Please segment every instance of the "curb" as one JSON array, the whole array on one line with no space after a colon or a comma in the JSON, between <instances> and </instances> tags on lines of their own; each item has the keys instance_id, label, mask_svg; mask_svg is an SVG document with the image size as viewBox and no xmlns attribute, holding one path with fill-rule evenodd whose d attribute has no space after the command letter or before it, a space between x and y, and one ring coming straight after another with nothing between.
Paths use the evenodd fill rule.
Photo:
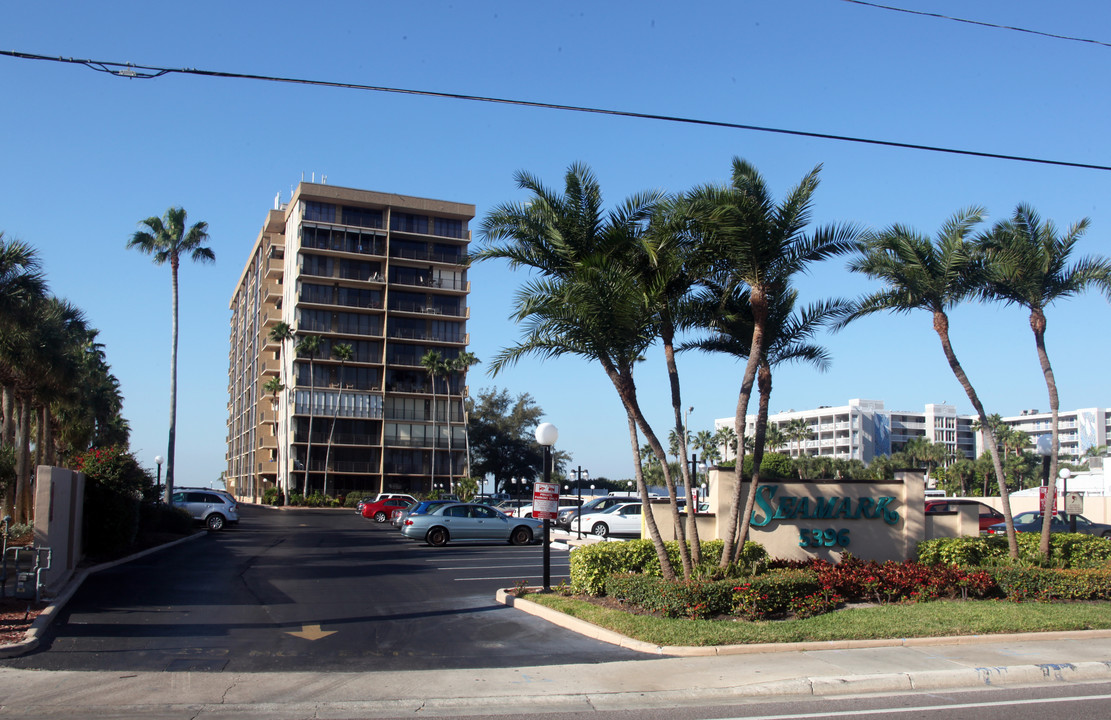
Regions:
<instances>
[{"instance_id":1,"label":"curb","mask_svg":"<svg viewBox=\"0 0 1111 720\"><path fill-rule=\"evenodd\" d=\"M1038 633L1011 633L1005 634L821 641L711 646L662 646L634 639L513 595L510 590L502 589L496 593L496 601L540 618L581 635L645 653L678 657L699 657L829 650L840 650L885 647L912 647L985 643L1030 640L1056 640L1098 638L1111 638L1111 629L1064 631L1053 631ZM1111 678L1111 662L1107 662L1101 677Z\"/></svg>"},{"instance_id":2,"label":"curb","mask_svg":"<svg viewBox=\"0 0 1111 720\"><path fill-rule=\"evenodd\" d=\"M174 541L144 550L126 557L83 569L68 581L45 609L36 618L28 629L22 642L0 645L0 659L6 659L23 655L36 649L39 645L43 635L88 576L143 557L156 552L190 541L207 534L207 530L202 530Z\"/></svg>"}]
</instances>

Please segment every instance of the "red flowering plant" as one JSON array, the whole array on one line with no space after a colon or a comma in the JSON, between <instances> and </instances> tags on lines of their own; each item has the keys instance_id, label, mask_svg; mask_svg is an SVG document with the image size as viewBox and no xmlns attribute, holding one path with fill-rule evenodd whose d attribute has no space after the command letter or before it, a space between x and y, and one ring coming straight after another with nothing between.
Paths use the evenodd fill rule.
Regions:
<instances>
[{"instance_id":1,"label":"red flowering plant","mask_svg":"<svg viewBox=\"0 0 1111 720\"><path fill-rule=\"evenodd\" d=\"M116 445L105 448L91 448L73 459L73 469L84 473L88 481L99 485L106 489L123 495L140 499L150 495L153 490L153 480L148 471L141 467L130 451Z\"/></svg>"}]
</instances>

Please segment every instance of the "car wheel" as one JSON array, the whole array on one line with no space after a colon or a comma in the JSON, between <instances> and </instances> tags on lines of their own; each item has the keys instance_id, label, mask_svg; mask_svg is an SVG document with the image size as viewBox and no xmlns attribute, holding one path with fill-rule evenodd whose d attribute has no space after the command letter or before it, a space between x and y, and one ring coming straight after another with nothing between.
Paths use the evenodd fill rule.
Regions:
<instances>
[{"instance_id":1,"label":"car wheel","mask_svg":"<svg viewBox=\"0 0 1111 720\"><path fill-rule=\"evenodd\" d=\"M1102 535L1103 538L1111 539L1111 531L1105 531Z\"/></svg>"},{"instance_id":2,"label":"car wheel","mask_svg":"<svg viewBox=\"0 0 1111 720\"><path fill-rule=\"evenodd\" d=\"M206 518L206 525L209 530L217 531L223 529L225 522L225 517L218 513L213 513Z\"/></svg>"},{"instance_id":3,"label":"car wheel","mask_svg":"<svg viewBox=\"0 0 1111 720\"><path fill-rule=\"evenodd\" d=\"M435 546L444 546L448 541L448 532L443 528L436 527L430 530L427 534L426 538L429 544Z\"/></svg>"},{"instance_id":4,"label":"car wheel","mask_svg":"<svg viewBox=\"0 0 1111 720\"><path fill-rule=\"evenodd\" d=\"M382 511L379 511L374 514L374 518L373 518L376 522L381 523L386 522L387 518L386 514Z\"/></svg>"},{"instance_id":5,"label":"car wheel","mask_svg":"<svg viewBox=\"0 0 1111 720\"><path fill-rule=\"evenodd\" d=\"M602 522L595 523L591 529L592 534L603 538L607 537L609 533L609 529L606 523Z\"/></svg>"},{"instance_id":6,"label":"car wheel","mask_svg":"<svg viewBox=\"0 0 1111 720\"><path fill-rule=\"evenodd\" d=\"M531 544L533 540L533 535L530 529L524 526L515 528L511 534L510 539L511 544L518 545L524 545Z\"/></svg>"}]
</instances>

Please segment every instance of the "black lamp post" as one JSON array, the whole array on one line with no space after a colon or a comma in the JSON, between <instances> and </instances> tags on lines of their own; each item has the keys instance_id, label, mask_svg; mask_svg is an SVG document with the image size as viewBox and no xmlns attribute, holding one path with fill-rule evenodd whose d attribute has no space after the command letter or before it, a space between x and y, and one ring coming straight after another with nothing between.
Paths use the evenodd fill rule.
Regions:
<instances>
[{"instance_id":1,"label":"black lamp post","mask_svg":"<svg viewBox=\"0 0 1111 720\"><path fill-rule=\"evenodd\" d=\"M537 443L544 447L543 469L543 479L546 484L550 483L551 473L551 447L558 438L558 430L552 423L540 423L535 432ZM543 518L543 592L550 592L550 518Z\"/></svg>"},{"instance_id":2,"label":"black lamp post","mask_svg":"<svg viewBox=\"0 0 1111 720\"><path fill-rule=\"evenodd\" d=\"M157 469L157 486L158 496L160 500L162 496L161 481L161 472L163 460L162 456L156 456L154 459L156 463Z\"/></svg>"}]
</instances>

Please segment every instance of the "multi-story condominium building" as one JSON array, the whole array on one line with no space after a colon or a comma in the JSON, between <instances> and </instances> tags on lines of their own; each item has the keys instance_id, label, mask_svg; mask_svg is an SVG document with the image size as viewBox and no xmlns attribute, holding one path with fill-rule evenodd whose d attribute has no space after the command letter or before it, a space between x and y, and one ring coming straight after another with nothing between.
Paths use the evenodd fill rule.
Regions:
<instances>
[{"instance_id":1,"label":"multi-story condominium building","mask_svg":"<svg viewBox=\"0 0 1111 720\"><path fill-rule=\"evenodd\" d=\"M971 419L957 416L956 407L945 404L927 404L923 411L895 411L885 409L884 402L877 400L852 399L844 406L827 406L801 411L792 410L768 416L768 424L784 431L792 422L800 419L810 426L809 436L801 440L791 440L776 450L793 456L806 455L859 460L868 464L874 457L900 451L913 438L923 438L948 446L952 452L962 452L972 457L975 443L971 430ZM751 437L755 434L756 414L749 414L746 419L746 436ZM715 428L733 427L733 418L715 419ZM722 459L732 459L732 451Z\"/></svg>"},{"instance_id":2,"label":"multi-story condominium building","mask_svg":"<svg viewBox=\"0 0 1111 720\"><path fill-rule=\"evenodd\" d=\"M474 205L301 182L284 206L276 199L249 256L231 300L227 486L240 497L259 498L265 489L276 487L287 493L365 494L386 491L415 492L448 487L464 473L463 374L457 370L431 376L421 360L432 351L448 362L467 349L468 288L466 256ZM274 337L274 328L289 327L293 336L283 341Z\"/></svg>"},{"instance_id":3,"label":"multi-story condominium building","mask_svg":"<svg viewBox=\"0 0 1111 720\"><path fill-rule=\"evenodd\" d=\"M1058 429L1059 427L1060 456L1075 462L1084 457L1089 449L1107 445L1108 436L1111 435L1111 411L1097 407L1068 411L1059 411ZM1003 423L1029 435L1033 445L1037 445L1040 438L1047 438L1046 444L1051 434L1051 413L1034 409L1023 411L1020 415L1001 418ZM977 449L982 446L982 438L977 438Z\"/></svg>"},{"instance_id":4,"label":"multi-story condominium building","mask_svg":"<svg viewBox=\"0 0 1111 720\"><path fill-rule=\"evenodd\" d=\"M878 455L888 455L902 450L911 439L922 438L948 447L951 455L961 454L973 460L985 450L982 434L972 429L977 418L972 415L958 415L955 407L947 404L926 404L923 411L903 411L885 410L884 401L853 399L847 405L778 413L769 416L768 423L784 431L794 420L801 419L810 426L809 438L799 441L792 440L777 450L796 457L802 454L861 460L867 463ZM1111 412L1100 408L1059 412L1061 458L1077 461L1089 448L1106 445L1111 431ZM1003 423L1029 434L1033 450L1039 437L1050 434L1051 414L1029 409L1018 416L1002 418ZM746 417L746 436L754 436L756 415L752 414ZM733 427L733 418L715 419L715 428ZM731 450L723 459L733 459Z\"/></svg>"}]
</instances>

